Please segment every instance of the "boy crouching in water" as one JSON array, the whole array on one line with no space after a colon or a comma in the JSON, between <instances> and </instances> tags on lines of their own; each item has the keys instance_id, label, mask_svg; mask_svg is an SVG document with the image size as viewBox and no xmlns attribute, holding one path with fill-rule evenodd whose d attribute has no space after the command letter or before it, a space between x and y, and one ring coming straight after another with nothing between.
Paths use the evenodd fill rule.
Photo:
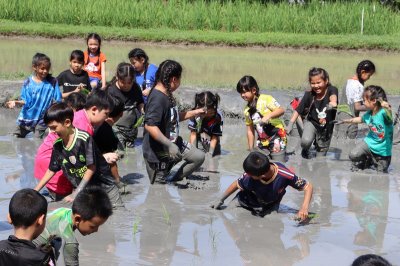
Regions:
<instances>
[{"instance_id":1,"label":"boy crouching in water","mask_svg":"<svg viewBox=\"0 0 400 266\"><path fill-rule=\"evenodd\" d=\"M31 189L23 189L16 192L12 197L9 204L8 222L14 226L14 235L10 235L8 239L0 241L0 265L12 265L16 266L29 265L39 265L37 266L53 265L53 254L36 247L32 242L32 240L39 236L44 230L46 222L46 216L48 204L45 198L35 190Z\"/></svg>"},{"instance_id":2,"label":"boy crouching in water","mask_svg":"<svg viewBox=\"0 0 400 266\"><path fill-rule=\"evenodd\" d=\"M313 191L312 184L306 180L297 176L288 169L281 163L276 162L271 163L266 155L259 152L251 152L243 162L243 166L245 173L238 180L233 182L224 193L222 198L210 207L220 209L226 199L238 189L242 190L237 195L239 203L242 207L251 210L255 215L264 216L268 213L279 208L279 204L286 192L286 187L290 186L298 190L304 190L304 198L303 203L297 215L303 222L308 216L308 210Z\"/></svg>"},{"instance_id":3,"label":"boy crouching in water","mask_svg":"<svg viewBox=\"0 0 400 266\"><path fill-rule=\"evenodd\" d=\"M62 170L75 189L73 193L65 197L63 201L72 202L80 191L88 185L97 185L106 191L114 207L122 206L122 200L118 189L116 185L109 166L95 144L91 136L86 132L74 127L72 123L74 115L73 110L64 103L55 103L45 112L44 121L50 130L54 131L59 137L54 143L49 168L39 183L35 188L39 192L54 175L57 171Z\"/></svg>"},{"instance_id":4,"label":"boy crouching in water","mask_svg":"<svg viewBox=\"0 0 400 266\"><path fill-rule=\"evenodd\" d=\"M72 209L66 208L59 208L48 214L45 228L42 234L33 241L37 245L39 246L46 242L54 235L61 238L62 242L56 255L57 265L79 265L79 244L74 234L75 231L77 230L84 236L97 232L99 227L106 222L108 218L112 215L112 205L105 191L98 187L91 186L84 189L77 195L72 205Z\"/></svg>"}]
</instances>

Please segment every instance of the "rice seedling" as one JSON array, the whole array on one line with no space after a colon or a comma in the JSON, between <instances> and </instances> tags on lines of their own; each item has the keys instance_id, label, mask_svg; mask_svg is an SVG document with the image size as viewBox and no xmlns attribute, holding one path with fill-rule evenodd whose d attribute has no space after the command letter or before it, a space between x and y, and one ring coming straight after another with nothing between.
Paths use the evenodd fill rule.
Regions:
<instances>
[{"instance_id":1,"label":"rice seedling","mask_svg":"<svg viewBox=\"0 0 400 266\"><path fill-rule=\"evenodd\" d=\"M135 237L139 230L139 226L141 221L141 218L140 217L136 217L133 224L133 236Z\"/></svg>"},{"instance_id":2,"label":"rice seedling","mask_svg":"<svg viewBox=\"0 0 400 266\"><path fill-rule=\"evenodd\" d=\"M165 221L167 225L171 226L171 223L170 218L171 218L170 214L164 204L162 204L163 211L163 215L164 221Z\"/></svg>"}]
</instances>

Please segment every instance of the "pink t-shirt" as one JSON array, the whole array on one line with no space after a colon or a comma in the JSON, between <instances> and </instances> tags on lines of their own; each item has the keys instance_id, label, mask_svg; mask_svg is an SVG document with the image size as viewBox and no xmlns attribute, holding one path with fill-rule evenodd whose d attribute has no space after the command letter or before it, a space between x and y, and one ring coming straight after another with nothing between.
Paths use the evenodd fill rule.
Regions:
<instances>
[{"instance_id":1,"label":"pink t-shirt","mask_svg":"<svg viewBox=\"0 0 400 266\"><path fill-rule=\"evenodd\" d=\"M41 180L44 175L48 169L51 157L54 142L59 138L57 134L53 132L50 132L43 141L43 143L39 147L35 158L34 173L35 178ZM52 177L46 185L48 189L57 194L63 195L67 195L71 193L73 188L72 185L66 177L64 176L62 171L59 171Z\"/></svg>"},{"instance_id":2,"label":"pink t-shirt","mask_svg":"<svg viewBox=\"0 0 400 266\"><path fill-rule=\"evenodd\" d=\"M57 134L53 132L50 132L43 141L38 150L35 158L34 175L39 180L43 177L49 166L50 161L53 147L55 140L59 138ZM58 171L49 181L46 185L48 189L58 194L65 195L72 193L73 188L71 184L67 178L63 175L62 171ZM85 110L84 109L74 113L73 125L77 128L85 131L89 133L89 135L93 136L94 130L92 126Z\"/></svg>"}]
</instances>

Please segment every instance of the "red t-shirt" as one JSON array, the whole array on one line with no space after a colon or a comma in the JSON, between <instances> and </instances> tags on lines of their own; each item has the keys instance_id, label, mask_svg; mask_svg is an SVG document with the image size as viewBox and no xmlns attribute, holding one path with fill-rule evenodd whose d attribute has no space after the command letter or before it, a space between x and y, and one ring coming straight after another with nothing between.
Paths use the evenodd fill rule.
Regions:
<instances>
[{"instance_id":1,"label":"red t-shirt","mask_svg":"<svg viewBox=\"0 0 400 266\"><path fill-rule=\"evenodd\" d=\"M85 51L84 54L84 63L85 61L84 70L86 70L88 73L90 78L91 77L97 78L101 80L102 76L101 75L101 64L102 62L106 62L106 57L101 51L99 55L94 56L90 55L89 57L88 51Z\"/></svg>"}]
</instances>

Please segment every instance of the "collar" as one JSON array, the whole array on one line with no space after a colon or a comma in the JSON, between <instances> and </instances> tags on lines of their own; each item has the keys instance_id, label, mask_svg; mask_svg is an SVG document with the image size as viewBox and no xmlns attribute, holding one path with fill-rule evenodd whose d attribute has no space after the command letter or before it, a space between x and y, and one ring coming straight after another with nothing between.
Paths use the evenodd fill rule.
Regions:
<instances>
[{"instance_id":1,"label":"collar","mask_svg":"<svg viewBox=\"0 0 400 266\"><path fill-rule=\"evenodd\" d=\"M278 166L274 163L272 163L273 168L274 166L274 171L273 176L267 181L263 181L265 180L260 179L260 181L262 184L267 185L273 182L275 179L277 175L278 171Z\"/></svg>"}]
</instances>

